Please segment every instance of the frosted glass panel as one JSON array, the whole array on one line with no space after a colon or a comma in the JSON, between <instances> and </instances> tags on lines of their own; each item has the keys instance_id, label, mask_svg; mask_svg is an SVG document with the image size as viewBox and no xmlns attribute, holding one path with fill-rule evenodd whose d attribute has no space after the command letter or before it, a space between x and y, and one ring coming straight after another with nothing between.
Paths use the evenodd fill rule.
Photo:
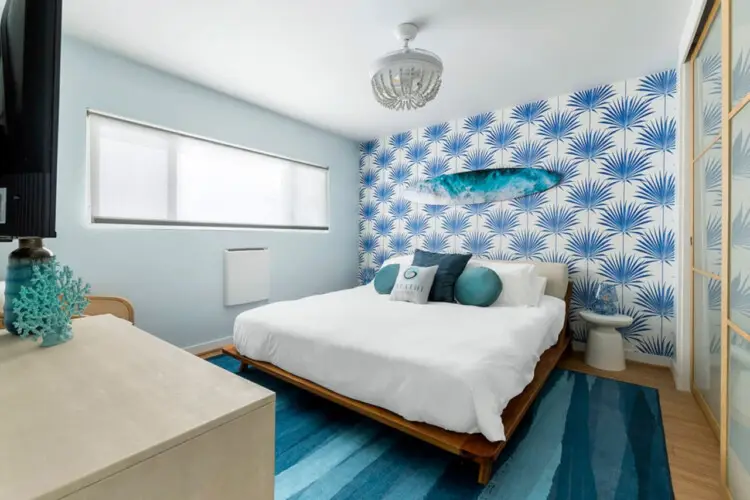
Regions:
<instances>
[{"instance_id":1,"label":"frosted glass panel","mask_svg":"<svg viewBox=\"0 0 750 500\"><path fill-rule=\"evenodd\" d=\"M695 258L694 266L698 269L717 275L721 275L722 235L722 172L721 151L711 149L695 163L694 170L694 254Z\"/></svg>"},{"instance_id":2,"label":"frosted glass panel","mask_svg":"<svg viewBox=\"0 0 750 500\"><path fill-rule=\"evenodd\" d=\"M727 464L728 486L735 499L745 499L750 498L750 343L743 337L730 329L730 351L728 385L728 415L729 419Z\"/></svg>"},{"instance_id":3,"label":"frosted glass panel","mask_svg":"<svg viewBox=\"0 0 750 500\"><path fill-rule=\"evenodd\" d=\"M732 70L731 85L732 103L733 107L747 95L750 91L750 1L746 0L735 0L732 2L731 29L732 55Z\"/></svg>"},{"instance_id":4,"label":"frosted glass panel","mask_svg":"<svg viewBox=\"0 0 750 500\"><path fill-rule=\"evenodd\" d=\"M694 278L694 386L702 395L717 420L720 412L721 368L721 282L695 273Z\"/></svg>"},{"instance_id":5,"label":"frosted glass panel","mask_svg":"<svg viewBox=\"0 0 750 500\"><path fill-rule=\"evenodd\" d=\"M750 107L746 106L732 120L731 167L730 248L730 318L746 332L750 332Z\"/></svg>"},{"instance_id":6,"label":"frosted glass panel","mask_svg":"<svg viewBox=\"0 0 750 500\"><path fill-rule=\"evenodd\" d=\"M696 155L702 151L721 133L721 91L722 87L721 74L721 13L718 12L695 62L695 91L694 95L695 103L694 138L695 136L694 147Z\"/></svg>"}]
</instances>

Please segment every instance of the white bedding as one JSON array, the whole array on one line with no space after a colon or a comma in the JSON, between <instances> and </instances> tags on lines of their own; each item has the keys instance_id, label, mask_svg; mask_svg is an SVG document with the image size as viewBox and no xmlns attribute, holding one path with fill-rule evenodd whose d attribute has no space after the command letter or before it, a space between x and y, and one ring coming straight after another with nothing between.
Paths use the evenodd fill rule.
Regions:
<instances>
[{"instance_id":1,"label":"white bedding","mask_svg":"<svg viewBox=\"0 0 750 500\"><path fill-rule=\"evenodd\" d=\"M453 431L468 433L480 432L492 442L506 439L500 415L510 399L519 394L531 380L540 355L555 342L564 323L564 301L544 295L539 307L497 307L483 308L433 302L423 305L391 301L388 295L378 295L370 285L291 301L275 303L241 313L235 320L234 342L239 352L250 358L267 362L346 396L390 410L409 420L429 423Z\"/></svg>"}]
</instances>

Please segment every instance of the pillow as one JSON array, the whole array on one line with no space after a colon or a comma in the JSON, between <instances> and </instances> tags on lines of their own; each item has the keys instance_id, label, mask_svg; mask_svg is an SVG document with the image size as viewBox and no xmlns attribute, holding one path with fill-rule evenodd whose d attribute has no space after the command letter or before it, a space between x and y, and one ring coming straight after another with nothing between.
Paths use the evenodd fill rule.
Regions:
<instances>
[{"instance_id":1,"label":"pillow","mask_svg":"<svg viewBox=\"0 0 750 500\"><path fill-rule=\"evenodd\" d=\"M545 294L547 279L546 277L542 277L536 276L533 280L531 287L531 297L529 305L533 306L538 307L540 303L542 298Z\"/></svg>"},{"instance_id":2,"label":"pillow","mask_svg":"<svg viewBox=\"0 0 750 500\"><path fill-rule=\"evenodd\" d=\"M373 281L375 290L380 294L390 294L394 286L399 273L400 264L391 264L381 268L377 273Z\"/></svg>"},{"instance_id":3,"label":"pillow","mask_svg":"<svg viewBox=\"0 0 750 500\"><path fill-rule=\"evenodd\" d=\"M500 296L493 306L527 306L539 304L532 299L534 295L532 286L534 277L536 279L536 272L533 264L495 261L477 259L473 259L469 262L468 267L486 267L494 271L499 277L503 284L503 289Z\"/></svg>"},{"instance_id":4,"label":"pillow","mask_svg":"<svg viewBox=\"0 0 750 500\"><path fill-rule=\"evenodd\" d=\"M455 282L464 270L468 262L472 258L471 254L446 254L434 253L420 250L416 250L412 265L424 267L437 265L438 269L429 296L429 301L440 302L455 302Z\"/></svg>"},{"instance_id":5,"label":"pillow","mask_svg":"<svg viewBox=\"0 0 750 500\"><path fill-rule=\"evenodd\" d=\"M395 255L389 258L382 263L381 269L389 265L396 264L403 266L407 266L411 265L415 254L408 254L406 255Z\"/></svg>"},{"instance_id":6,"label":"pillow","mask_svg":"<svg viewBox=\"0 0 750 500\"><path fill-rule=\"evenodd\" d=\"M503 288L502 281L496 273L490 269L485 267L467 267L458 278L455 285L455 297L457 302L464 305L487 307L491 305L497 300L501 293Z\"/></svg>"},{"instance_id":7,"label":"pillow","mask_svg":"<svg viewBox=\"0 0 750 500\"><path fill-rule=\"evenodd\" d=\"M409 266L404 266L403 271L399 273L397 279L390 296L390 300L397 301L411 302L418 304L426 304L428 301L428 297L435 278L438 266L427 267Z\"/></svg>"}]
</instances>

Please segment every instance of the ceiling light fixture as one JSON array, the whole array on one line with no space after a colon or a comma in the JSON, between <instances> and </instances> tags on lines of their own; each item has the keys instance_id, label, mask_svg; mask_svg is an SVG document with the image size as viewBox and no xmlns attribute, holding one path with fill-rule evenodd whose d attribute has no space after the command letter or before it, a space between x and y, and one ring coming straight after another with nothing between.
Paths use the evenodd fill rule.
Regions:
<instances>
[{"instance_id":1,"label":"ceiling light fixture","mask_svg":"<svg viewBox=\"0 0 750 500\"><path fill-rule=\"evenodd\" d=\"M425 50L409 48L409 44L416 36L419 30L415 24L405 23L398 26L396 32L397 38L403 42L403 49L386 54L375 62L371 75L371 82L374 95L377 101L385 107L392 110L417 109L422 107L435 98L440 88L443 65L439 57L431 52Z\"/></svg>"}]
</instances>

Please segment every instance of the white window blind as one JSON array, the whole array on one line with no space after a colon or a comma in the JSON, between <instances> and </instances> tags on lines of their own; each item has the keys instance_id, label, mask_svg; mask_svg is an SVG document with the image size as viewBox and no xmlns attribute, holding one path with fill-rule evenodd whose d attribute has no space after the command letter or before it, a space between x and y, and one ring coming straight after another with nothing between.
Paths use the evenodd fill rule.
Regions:
<instances>
[{"instance_id":1,"label":"white window blind","mask_svg":"<svg viewBox=\"0 0 750 500\"><path fill-rule=\"evenodd\" d=\"M92 222L97 223L114 223L160 225L244 227L326 230L329 226L328 168L318 166L126 120L89 112L89 151Z\"/></svg>"}]
</instances>

